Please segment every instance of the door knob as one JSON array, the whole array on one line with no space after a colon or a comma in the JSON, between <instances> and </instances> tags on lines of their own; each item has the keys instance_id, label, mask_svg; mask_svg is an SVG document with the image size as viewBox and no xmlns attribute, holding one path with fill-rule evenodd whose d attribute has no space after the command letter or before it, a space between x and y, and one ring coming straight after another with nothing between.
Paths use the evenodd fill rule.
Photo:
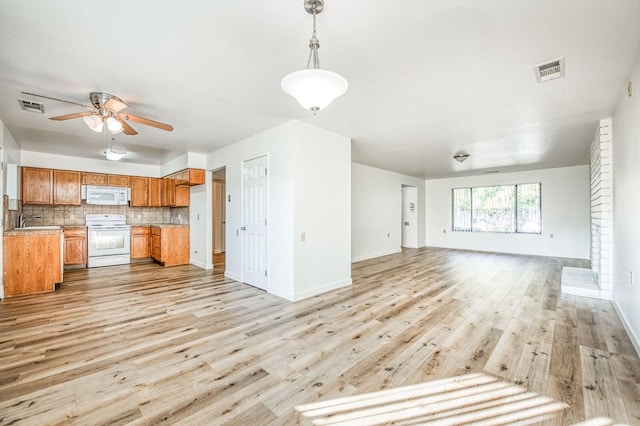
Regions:
<instances>
[{"instance_id":1,"label":"door knob","mask_svg":"<svg viewBox=\"0 0 640 426\"><path fill-rule=\"evenodd\" d=\"M246 227L244 226L240 228L242 229L240 230L245 231L246 229Z\"/></svg>"}]
</instances>

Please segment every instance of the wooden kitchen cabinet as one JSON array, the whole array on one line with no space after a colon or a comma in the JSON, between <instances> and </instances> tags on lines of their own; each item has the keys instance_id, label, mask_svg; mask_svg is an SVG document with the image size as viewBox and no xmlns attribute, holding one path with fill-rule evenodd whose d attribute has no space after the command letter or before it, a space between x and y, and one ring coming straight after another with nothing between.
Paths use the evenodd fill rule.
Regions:
<instances>
[{"instance_id":1,"label":"wooden kitchen cabinet","mask_svg":"<svg viewBox=\"0 0 640 426\"><path fill-rule=\"evenodd\" d=\"M47 204L49 205L53 203L53 170L40 168L22 167L22 203L27 205L32 204Z\"/></svg>"},{"instance_id":2,"label":"wooden kitchen cabinet","mask_svg":"<svg viewBox=\"0 0 640 426\"><path fill-rule=\"evenodd\" d=\"M85 185L106 186L108 183L107 174L99 173L90 173L82 172L82 184Z\"/></svg>"},{"instance_id":3,"label":"wooden kitchen cabinet","mask_svg":"<svg viewBox=\"0 0 640 426\"><path fill-rule=\"evenodd\" d=\"M175 202L175 180L173 176L170 176L162 178L162 206L167 206L171 207L176 205Z\"/></svg>"},{"instance_id":4,"label":"wooden kitchen cabinet","mask_svg":"<svg viewBox=\"0 0 640 426\"><path fill-rule=\"evenodd\" d=\"M142 259L150 257L150 249L151 245L150 236L150 226L132 226L131 231L131 251L130 253L131 259Z\"/></svg>"},{"instance_id":5,"label":"wooden kitchen cabinet","mask_svg":"<svg viewBox=\"0 0 640 426\"><path fill-rule=\"evenodd\" d=\"M174 177L176 181L176 186L188 185L189 186L204 184L205 182L205 169L188 168L174 174Z\"/></svg>"},{"instance_id":6,"label":"wooden kitchen cabinet","mask_svg":"<svg viewBox=\"0 0 640 426\"><path fill-rule=\"evenodd\" d=\"M130 178L131 186L131 191L130 206L134 207L137 206L149 206L149 178L143 177L138 177L134 176Z\"/></svg>"},{"instance_id":7,"label":"wooden kitchen cabinet","mask_svg":"<svg viewBox=\"0 0 640 426\"><path fill-rule=\"evenodd\" d=\"M148 206L153 207L158 207L162 206L162 178L149 178L148 191Z\"/></svg>"},{"instance_id":8,"label":"wooden kitchen cabinet","mask_svg":"<svg viewBox=\"0 0 640 426\"><path fill-rule=\"evenodd\" d=\"M58 205L81 205L81 173L76 171L57 170L53 170L53 204Z\"/></svg>"},{"instance_id":9,"label":"wooden kitchen cabinet","mask_svg":"<svg viewBox=\"0 0 640 426\"><path fill-rule=\"evenodd\" d=\"M175 186L175 201L174 206L179 207L188 207L190 204L190 186Z\"/></svg>"},{"instance_id":10,"label":"wooden kitchen cabinet","mask_svg":"<svg viewBox=\"0 0 640 426\"><path fill-rule=\"evenodd\" d=\"M3 253L3 264L4 292L6 297L54 291L56 283L62 282L63 276L61 245L62 245L62 232L14 231L21 233L18 235L4 234L3 239L4 248Z\"/></svg>"},{"instance_id":11,"label":"wooden kitchen cabinet","mask_svg":"<svg viewBox=\"0 0 640 426\"><path fill-rule=\"evenodd\" d=\"M151 236L151 257L157 262L165 266L181 265L189 263L190 253L189 226L151 226L150 232Z\"/></svg>"},{"instance_id":12,"label":"wooden kitchen cabinet","mask_svg":"<svg viewBox=\"0 0 640 426\"><path fill-rule=\"evenodd\" d=\"M87 261L87 231L86 227L73 227L69 228L64 228L64 267L73 266L86 267Z\"/></svg>"},{"instance_id":13,"label":"wooden kitchen cabinet","mask_svg":"<svg viewBox=\"0 0 640 426\"><path fill-rule=\"evenodd\" d=\"M130 187L130 176L126 175L115 175L109 174L108 177L108 185L111 186L115 186Z\"/></svg>"}]
</instances>

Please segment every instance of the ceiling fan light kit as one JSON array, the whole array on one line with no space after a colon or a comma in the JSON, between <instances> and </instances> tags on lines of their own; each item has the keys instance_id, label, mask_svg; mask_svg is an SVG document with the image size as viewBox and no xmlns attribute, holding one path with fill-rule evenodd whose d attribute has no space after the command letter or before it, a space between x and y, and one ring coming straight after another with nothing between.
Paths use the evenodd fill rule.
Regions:
<instances>
[{"instance_id":1,"label":"ceiling fan light kit","mask_svg":"<svg viewBox=\"0 0 640 426\"><path fill-rule=\"evenodd\" d=\"M312 111L315 116L319 110L327 107L332 101L346 92L348 88L348 81L340 75L331 71L320 69L318 51L320 46L316 34L316 15L324 10L324 0L304 0L304 7L307 12L313 15L313 28L312 37L309 43L310 51L306 69L293 72L285 76L280 83L284 92L296 99L301 106Z\"/></svg>"},{"instance_id":2,"label":"ceiling fan light kit","mask_svg":"<svg viewBox=\"0 0 640 426\"><path fill-rule=\"evenodd\" d=\"M129 106L116 96L103 92L91 92L89 98L92 105L87 105L32 93L22 92L23 94L75 105L85 108L87 111L59 116L49 118L52 120L61 121L82 117L86 125L92 130L101 133L106 122L107 129L113 134L117 134L122 132L126 135L135 135L139 133L126 122L128 120L138 123L154 127L167 131L173 131L173 127L168 124L121 112L121 111Z\"/></svg>"}]
</instances>

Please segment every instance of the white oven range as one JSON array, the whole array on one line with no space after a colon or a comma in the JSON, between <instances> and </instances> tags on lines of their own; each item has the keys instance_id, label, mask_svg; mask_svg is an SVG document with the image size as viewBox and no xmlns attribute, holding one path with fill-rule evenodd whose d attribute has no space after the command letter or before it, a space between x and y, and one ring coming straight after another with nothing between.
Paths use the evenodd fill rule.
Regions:
<instances>
[{"instance_id":1,"label":"white oven range","mask_svg":"<svg viewBox=\"0 0 640 426\"><path fill-rule=\"evenodd\" d=\"M126 216L122 214L90 214L85 217L88 233L88 259L87 268L126 264L130 263L130 238L131 226L126 224Z\"/></svg>"}]
</instances>

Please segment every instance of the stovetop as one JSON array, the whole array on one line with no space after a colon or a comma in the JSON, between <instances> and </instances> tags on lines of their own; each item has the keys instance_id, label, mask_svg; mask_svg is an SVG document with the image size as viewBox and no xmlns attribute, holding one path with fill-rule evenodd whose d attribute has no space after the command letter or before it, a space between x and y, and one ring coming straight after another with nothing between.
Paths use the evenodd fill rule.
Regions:
<instances>
[{"instance_id":1,"label":"stovetop","mask_svg":"<svg viewBox=\"0 0 640 426\"><path fill-rule=\"evenodd\" d=\"M85 216L85 221L88 228L109 228L113 229L117 228L122 229L127 229L132 226L126 224L126 216L123 214L90 214Z\"/></svg>"}]
</instances>

